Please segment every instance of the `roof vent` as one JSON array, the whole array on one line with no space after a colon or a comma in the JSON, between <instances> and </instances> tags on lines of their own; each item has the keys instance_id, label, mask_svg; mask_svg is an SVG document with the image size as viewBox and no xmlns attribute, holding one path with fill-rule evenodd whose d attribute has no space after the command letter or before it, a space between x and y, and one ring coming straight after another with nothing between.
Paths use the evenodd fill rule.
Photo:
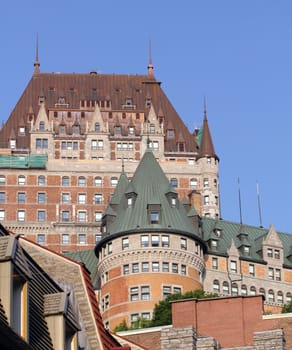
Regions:
<instances>
[{"instance_id":1,"label":"roof vent","mask_svg":"<svg viewBox=\"0 0 292 350\"><path fill-rule=\"evenodd\" d=\"M90 71L90 75L97 75L97 71Z\"/></svg>"}]
</instances>

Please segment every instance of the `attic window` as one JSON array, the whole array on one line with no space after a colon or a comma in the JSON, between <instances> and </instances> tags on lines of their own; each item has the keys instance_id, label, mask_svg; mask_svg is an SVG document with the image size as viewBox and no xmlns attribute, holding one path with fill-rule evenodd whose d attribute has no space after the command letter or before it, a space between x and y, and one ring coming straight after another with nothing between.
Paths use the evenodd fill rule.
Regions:
<instances>
[{"instance_id":1,"label":"attic window","mask_svg":"<svg viewBox=\"0 0 292 350\"><path fill-rule=\"evenodd\" d=\"M183 142L179 142L178 145L178 151L180 152L184 152L185 150L185 144Z\"/></svg>"},{"instance_id":2,"label":"attic window","mask_svg":"<svg viewBox=\"0 0 292 350\"><path fill-rule=\"evenodd\" d=\"M126 104L127 106L131 106L132 104L132 99L131 98L127 98L126 100Z\"/></svg>"},{"instance_id":3,"label":"attic window","mask_svg":"<svg viewBox=\"0 0 292 350\"><path fill-rule=\"evenodd\" d=\"M42 120L39 124L39 131L44 131L45 129L45 124Z\"/></svg>"},{"instance_id":4,"label":"attic window","mask_svg":"<svg viewBox=\"0 0 292 350\"><path fill-rule=\"evenodd\" d=\"M20 128L19 126L19 134L20 136L24 136L25 134L25 127L21 126Z\"/></svg>"},{"instance_id":5,"label":"attic window","mask_svg":"<svg viewBox=\"0 0 292 350\"><path fill-rule=\"evenodd\" d=\"M167 129L167 135L168 139L173 139L175 135L174 134L174 130L173 129L169 129L168 131Z\"/></svg>"},{"instance_id":6,"label":"attic window","mask_svg":"<svg viewBox=\"0 0 292 350\"><path fill-rule=\"evenodd\" d=\"M171 198L171 205L173 208L176 207L176 202L177 204L176 198Z\"/></svg>"},{"instance_id":7,"label":"attic window","mask_svg":"<svg viewBox=\"0 0 292 350\"><path fill-rule=\"evenodd\" d=\"M157 211L151 211L150 214L150 223L153 224L158 224L159 222L159 212Z\"/></svg>"},{"instance_id":8,"label":"attic window","mask_svg":"<svg viewBox=\"0 0 292 350\"><path fill-rule=\"evenodd\" d=\"M210 244L211 248L213 249L217 249L218 245L218 244L217 240L213 239L211 239Z\"/></svg>"},{"instance_id":9,"label":"attic window","mask_svg":"<svg viewBox=\"0 0 292 350\"><path fill-rule=\"evenodd\" d=\"M146 101L146 105L148 108L151 104L151 98L147 98Z\"/></svg>"},{"instance_id":10,"label":"attic window","mask_svg":"<svg viewBox=\"0 0 292 350\"><path fill-rule=\"evenodd\" d=\"M133 204L133 198L131 197L127 199L128 208L132 208Z\"/></svg>"},{"instance_id":11,"label":"attic window","mask_svg":"<svg viewBox=\"0 0 292 350\"><path fill-rule=\"evenodd\" d=\"M39 96L39 104L46 102L45 101L45 97L43 96Z\"/></svg>"},{"instance_id":12,"label":"attic window","mask_svg":"<svg viewBox=\"0 0 292 350\"><path fill-rule=\"evenodd\" d=\"M58 103L61 104L65 104L65 98L63 97L59 97Z\"/></svg>"},{"instance_id":13,"label":"attic window","mask_svg":"<svg viewBox=\"0 0 292 350\"><path fill-rule=\"evenodd\" d=\"M154 132L155 134L155 125L154 124L150 124L149 132L153 134Z\"/></svg>"},{"instance_id":14,"label":"attic window","mask_svg":"<svg viewBox=\"0 0 292 350\"><path fill-rule=\"evenodd\" d=\"M95 123L95 132L100 132L100 124L99 123Z\"/></svg>"},{"instance_id":15,"label":"attic window","mask_svg":"<svg viewBox=\"0 0 292 350\"><path fill-rule=\"evenodd\" d=\"M221 236L222 238L222 230L217 228L215 228L214 232L216 236L220 238Z\"/></svg>"},{"instance_id":16,"label":"attic window","mask_svg":"<svg viewBox=\"0 0 292 350\"><path fill-rule=\"evenodd\" d=\"M243 246L243 254L246 255L250 255L250 247L248 246Z\"/></svg>"}]
</instances>

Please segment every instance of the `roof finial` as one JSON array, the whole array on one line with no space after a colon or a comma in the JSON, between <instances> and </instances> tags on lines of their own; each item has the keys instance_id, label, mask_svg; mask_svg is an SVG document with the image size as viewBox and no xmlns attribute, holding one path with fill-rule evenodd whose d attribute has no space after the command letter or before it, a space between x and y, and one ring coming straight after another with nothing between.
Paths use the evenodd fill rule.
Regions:
<instances>
[{"instance_id":1,"label":"roof finial","mask_svg":"<svg viewBox=\"0 0 292 350\"><path fill-rule=\"evenodd\" d=\"M36 53L34 65L34 74L39 74L40 72L40 64L38 58L38 32L36 35Z\"/></svg>"},{"instance_id":2,"label":"roof finial","mask_svg":"<svg viewBox=\"0 0 292 350\"><path fill-rule=\"evenodd\" d=\"M204 96L204 119L207 119L207 115L206 104L206 96Z\"/></svg>"},{"instance_id":3,"label":"roof finial","mask_svg":"<svg viewBox=\"0 0 292 350\"><path fill-rule=\"evenodd\" d=\"M148 67L148 77L150 78L154 78L153 70L152 57L152 52L151 39L149 39L149 61L147 69Z\"/></svg>"},{"instance_id":4,"label":"roof finial","mask_svg":"<svg viewBox=\"0 0 292 350\"><path fill-rule=\"evenodd\" d=\"M124 173L124 157L122 157L122 173Z\"/></svg>"}]
</instances>

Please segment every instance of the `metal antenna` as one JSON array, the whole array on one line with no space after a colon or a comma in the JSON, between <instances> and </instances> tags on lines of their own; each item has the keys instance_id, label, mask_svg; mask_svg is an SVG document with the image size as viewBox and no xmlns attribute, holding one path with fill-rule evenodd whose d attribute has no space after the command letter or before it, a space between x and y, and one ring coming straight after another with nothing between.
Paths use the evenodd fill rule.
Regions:
<instances>
[{"instance_id":1,"label":"metal antenna","mask_svg":"<svg viewBox=\"0 0 292 350\"><path fill-rule=\"evenodd\" d=\"M240 179L238 176L238 188L239 202L240 218L240 224L242 224L242 209L241 198L240 183Z\"/></svg>"},{"instance_id":2,"label":"metal antenna","mask_svg":"<svg viewBox=\"0 0 292 350\"><path fill-rule=\"evenodd\" d=\"M260 228L263 228L262 221L261 205L260 196L259 187L258 180L256 180L257 196L258 206L259 216L260 224Z\"/></svg>"}]
</instances>

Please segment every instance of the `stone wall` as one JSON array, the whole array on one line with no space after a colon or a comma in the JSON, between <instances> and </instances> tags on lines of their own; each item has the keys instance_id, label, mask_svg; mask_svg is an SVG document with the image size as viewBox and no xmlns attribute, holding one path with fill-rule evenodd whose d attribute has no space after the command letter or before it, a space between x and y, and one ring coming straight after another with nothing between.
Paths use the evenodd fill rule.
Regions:
<instances>
[{"instance_id":1,"label":"stone wall","mask_svg":"<svg viewBox=\"0 0 292 350\"><path fill-rule=\"evenodd\" d=\"M189 327L175 328L170 327L168 328L163 329L161 333L161 349L164 350L176 350L180 349L185 350L191 350L196 349L196 333L194 328L190 326Z\"/></svg>"}]
</instances>

